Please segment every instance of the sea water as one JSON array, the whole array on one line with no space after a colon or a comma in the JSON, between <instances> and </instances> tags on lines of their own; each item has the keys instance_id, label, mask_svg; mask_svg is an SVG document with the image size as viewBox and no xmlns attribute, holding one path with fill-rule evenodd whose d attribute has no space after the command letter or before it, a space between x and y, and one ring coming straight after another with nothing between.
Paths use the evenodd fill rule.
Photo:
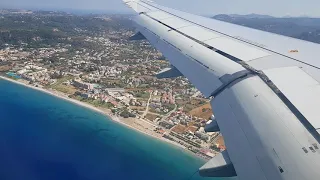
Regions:
<instances>
[{"instance_id":1,"label":"sea water","mask_svg":"<svg viewBox=\"0 0 320 180\"><path fill-rule=\"evenodd\" d=\"M174 180L203 179L196 174L192 176L205 162L197 157L179 148L135 131L111 120L101 114L42 92L0 79L0 180L109 180L114 179L125 180L129 179L166 180Z\"/></svg>"}]
</instances>

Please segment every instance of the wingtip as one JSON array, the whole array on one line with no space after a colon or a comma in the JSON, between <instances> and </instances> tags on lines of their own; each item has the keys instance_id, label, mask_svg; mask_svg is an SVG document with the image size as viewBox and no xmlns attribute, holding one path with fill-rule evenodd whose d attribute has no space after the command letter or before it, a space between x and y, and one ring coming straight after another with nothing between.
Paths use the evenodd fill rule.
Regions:
<instances>
[{"instance_id":1,"label":"wingtip","mask_svg":"<svg viewBox=\"0 0 320 180\"><path fill-rule=\"evenodd\" d=\"M125 3L134 2L138 2L142 0L121 0ZM149 0L145 0L143 1L152 2L153 3L155 1Z\"/></svg>"},{"instance_id":2,"label":"wingtip","mask_svg":"<svg viewBox=\"0 0 320 180\"><path fill-rule=\"evenodd\" d=\"M144 7L146 6L140 4L145 3L146 3L146 1L150 2L154 2L150 0L123 0L124 4L125 4L135 11L139 13L142 12L148 11L151 9Z\"/></svg>"},{"instance_id":3,"label":"wingtip","mask_svg":"<svg viewBox=\"0 0 320 180\"><path fill-rule=\"evenodd\" d=\"M133 1L134 0L121 0L126 4Z\"/></svg>"},{"instance_id":4,"label":"wingtip","mask_svg":"<svg viewBox=\"0 0 320 180\"><path fill-rule=\"evenodd\" d=\"M124 3L137 2L141 1L139 0L123 0Z\"/></svg>"}]
</instances>

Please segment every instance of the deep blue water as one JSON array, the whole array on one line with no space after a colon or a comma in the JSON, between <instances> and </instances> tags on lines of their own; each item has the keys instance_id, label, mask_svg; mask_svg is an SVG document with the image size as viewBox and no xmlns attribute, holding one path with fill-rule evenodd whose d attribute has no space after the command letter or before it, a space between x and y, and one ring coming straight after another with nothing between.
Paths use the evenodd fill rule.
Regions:
<instances>
[{"instance_id":1,"label":"deep blue water","mask_svg":"<svg viewBox=\"0 0 320 180\"><path fill-rule=\"evenodd\" d=\"M171 145L144 135L111 121L104 116L100 114L57 98L4 80L0 80L0 180L71 180L76 179L80 180L143 179L170 180L168 179L187 180L204 162L188 153ZM192 179L203 179L196 174Z\"/></svg>"}]
</instances>

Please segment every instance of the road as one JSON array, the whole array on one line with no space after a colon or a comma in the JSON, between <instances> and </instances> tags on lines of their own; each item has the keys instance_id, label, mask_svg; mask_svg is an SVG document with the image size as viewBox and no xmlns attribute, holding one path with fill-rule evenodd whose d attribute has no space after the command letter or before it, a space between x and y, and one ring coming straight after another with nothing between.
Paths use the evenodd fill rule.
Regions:
<instances>
[{"instance_id":1,"label":"road","mask_svg":"<svg viewBox=\"0 0 320 180\"><path fill-rule=\"evenodd\" d=\"M146 110L145 111L142 116L144 118L147 114L149 110L150 99L151 101L153 91L151 91L150 94L150 96L147 102Z\"/></svg>"},{"instance_id":2,"label":"road","mask_svg":"<svg viewBox=\"0 0 320 180\"><path fill-rule=\"evenodd\" d=\"M168 118L172 113L176 111L177 107L177 104L175 104L175 108L164 116L162 117L161 121L162 121Z\"/></svg>"}]
</instances>

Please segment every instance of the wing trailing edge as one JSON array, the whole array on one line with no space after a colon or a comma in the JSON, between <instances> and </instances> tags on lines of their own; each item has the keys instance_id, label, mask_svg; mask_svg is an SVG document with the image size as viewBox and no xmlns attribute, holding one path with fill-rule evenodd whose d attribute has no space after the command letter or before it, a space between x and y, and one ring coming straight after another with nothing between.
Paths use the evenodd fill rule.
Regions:
<instances>
[{"instance_id":1,"label":"wing trailing edge","mask_svg":"<svg viewBox=\"0 0 320 180\"><path fill-rule=\"evenodd\" d=\"M201 176L208 177L233 177L237 175L233 165L228 154L227 150L225 150L210 160L204 165L199 169L199 173Z\"/></svg>"},{"instance_id":2,"label":"wing trailing edge","mask_svg":"<svg viewBox=\"0 0 320 180\"><path fill-rule=\"evenodd\" d=\"M204 95L211 98L211 105L217 118L206 129L211 132L219 129L224 137L228 151L218 155L201 168L199 172L202 176L229 177L236 175L242 180L252 179L267 180L298 180L302 179L317 180L320 174L317 169L320 165L320 144L316 137L320 135L310 123L307 127L302 123L314 119L318 105L308 109L308 105L319 104L320 61L315 58L320 53L318 45L268 33L197 16L161 6L142 0L125 1L139 14L135 19L137 30L147 38L151 44L161 52L179 72L189 79ZM317 81L312 87L306 86L298 88L299 92L293 87L287 85L287 80L298 81L298 86L304 82L313 82L311 78ZM303 72L310 77L280 79L286 75L292 75ZM298 96L307 90L313 95L307 97L310 101L302 105L303 96ZM268 70L278 68L288 67L290 66L300 67L300 70L284 69L273 71ZM298 113L294 113L288 104L292 103L292 107L296 107ZM280 96L287 96L290 103L284 101ZM302 114L306 116L305 121L300 121ZM292 53L289 49L298 49L297 53ZM166 72L171 72L168 68L163 75L170 77ZM279 88L270 87L271 82ZM277 91L284 91L278 95ZM310 135L311 130L315 133Z\"/></svg>"},{"instance_id":3,"label":"wing trailing edge","mask_svg":"<svg viewBox=\"0 0 320 180\"><path fill-rule=\"evenodd\" d=\"M178 70L178 69L173 66L172 67L163 69L163 70L159 72L156 76L156 77L160 79L165 78L174 78L179 77L184 75Z\"/></svg>"}]
</instances>

